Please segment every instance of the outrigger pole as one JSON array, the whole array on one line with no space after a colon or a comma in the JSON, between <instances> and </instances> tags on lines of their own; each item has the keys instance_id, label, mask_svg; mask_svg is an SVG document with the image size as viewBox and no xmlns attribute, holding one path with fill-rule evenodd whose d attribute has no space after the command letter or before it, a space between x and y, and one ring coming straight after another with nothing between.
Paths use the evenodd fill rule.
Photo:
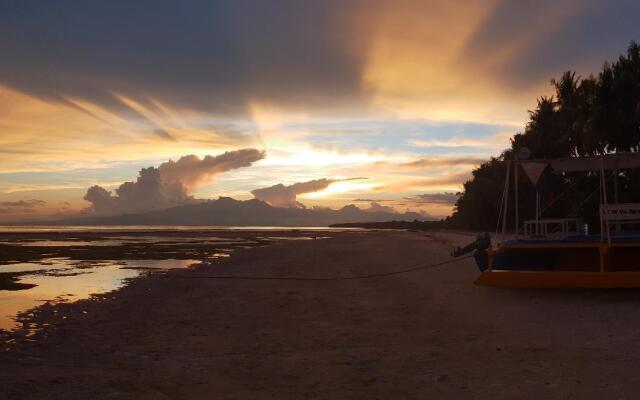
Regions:
<instances>
[{"instance_id":1,"label":"outrigger pole","mask_svg":"<svg viewBox=\"0 0 640 400\"><path fill-rule=\"evenodd\" d=\"M497 241L500 230L501 217L502 219L502 241L504 241L506 233L507 207L508 209L508 194L510 175L510 165L509 161L505 160L506 166L505 179L505 183L503 189L496 226L495 233L495 237Z\"/></svg>"},{"instance_id":2,"label":"outrigger pole","mask_svg":"<svg viewBox=\"0 0 640 400\"><path fill-rule=\"evenodd\" d=\"M515 161L514 159L514 171L515 201L515 235L516 239L519 239L519 214L518 191L518 167L517 156Z\"/></svg>"},{"instance_id":3,"label":"outrigger pole","mask_svg":"<svg viewBox=\"0 0 640 400\"><path fill-rule=\"evenodd\" d=\"M506 237L506 231L508 211L509 188L510 174L510 161L507 161L506 171L505 184L504 207L504 211L502 229L502 241L504 241Z\"/></svg>"},{"instance_id":4,"label":"outrigger pole","mask_svg":"<svg viewBox=\"0 0 640 400\"><path fill-rule=\"evenodd\" d=\"M610 228L608 212L604 211L604 216L602 216L603 212L602 210L606 210L608 201L607 200L606 179L604 165L604 156L601 156L600 161L600 176L602 199L602 203L600 208L601 220L601 240L604 241L605 234L606 236L608 245L611 245Z\"/></svg>"}]
</instances>

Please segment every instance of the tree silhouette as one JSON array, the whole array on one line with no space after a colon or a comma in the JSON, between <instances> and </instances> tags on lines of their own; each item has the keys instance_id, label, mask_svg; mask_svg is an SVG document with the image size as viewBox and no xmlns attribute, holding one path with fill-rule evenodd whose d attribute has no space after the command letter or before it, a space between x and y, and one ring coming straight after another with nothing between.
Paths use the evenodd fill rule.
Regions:
<instances>
[{"instance_id":1,"label":"tree silhouette","mask_svg":"<svg viewBox=\"0 0 640 400\"><path fill-rule=\"evenodd\" d=\"M557 80L552 78L551 83L555 90L555 95L551 97L540 97L523 132L515 135L511 140L511 146L498 157L490 160L473 171L471 180L464 184L464 191L457 201L453 215L445 220L449 226L468 229L492 229L496 227L498 210L503 188L505 173L505 162L514 159L513 155L524 146L530 150L531 158L547 158L585 156L619 152L640 152L640 46L632 41L625 54L612 64L605 63L600 74L583 79L570 70L566 72ZM552 186L557 193L567 192L561 199L545 205L544 216L581 215L597 227L598 187L598 177L593 175L563 173L554 175ZM639 201L633 198L634 190L640 188L640 174L636 171L619 171L618 176L620 201ZM533 217L535 192L521 170L519 190L521 221ZM513 221L513 205L509 217Z\"/></svg>"}]
</instances>

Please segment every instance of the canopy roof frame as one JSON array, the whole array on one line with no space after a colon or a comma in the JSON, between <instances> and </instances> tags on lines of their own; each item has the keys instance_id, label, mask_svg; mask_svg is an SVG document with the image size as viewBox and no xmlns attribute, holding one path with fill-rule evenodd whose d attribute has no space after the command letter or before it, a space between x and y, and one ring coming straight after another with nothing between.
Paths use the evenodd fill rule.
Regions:
<instances>
[{"instance_id":1,"label":"canopy roof frame","mask_svg":"<svg viewBox=\"0 0 640 400\"><path fill-rule=\"evenodd\" d=\"M640 169L640 153L614 153L595 156L546 159L520 160L520 164L545 164L551 166L556 172L583 172L607 170L634 169Z\"/></svg>"},{"instance_id":2,"label":"canopy roof frame","mask_svg":"<svg viewBox=\"0 0 640 400\"><path fill-rule=\"evenodd\" d=\"M550 159L514 160L515 211L515 230L516 238L518 238L520 232L519 225L518 176L517 166L524 164L544 164L549 167L558 172L597 172L600 176L601 205L607 206L606 187L606 179L604 175L606 171L617 171L621 169L640 169L640 153L635 153L625 152L583 157L571 157ZM601 225L602 239L606 239L610 244L610 231L608 218L600 216ZM506 220L507 216L505 212L503 224L503 236L506 232ZM617 204L617 181L615 184L615 200ZM508 193L503 200L503 207L508 201ZM536 206L536 219L538 219L538 209ZM510 178L507 172L506 181ZM509 163L507 163L507 171L509 171Z\"/></svg>"}]
</instances>

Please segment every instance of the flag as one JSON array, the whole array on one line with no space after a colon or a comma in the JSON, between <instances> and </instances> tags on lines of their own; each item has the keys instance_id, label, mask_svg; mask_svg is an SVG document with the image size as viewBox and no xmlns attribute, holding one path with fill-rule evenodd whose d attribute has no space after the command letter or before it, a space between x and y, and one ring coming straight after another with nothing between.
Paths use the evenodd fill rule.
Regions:
<instances>
[{"instance_id":1,"label":"flag","mask_svg":"<svg viewBox=\"0 0 640 400\"><path fill-rule=\"evenodd\" d=\"M521 165L526 174L529 178L536 189L541 175L548 166L548 163L534 162L528 163L522 163Z\"/></svg>"},{"instance_id":2,"label":"flag","mask_svg":"<svg viewBox=\"0 0 640 400\"><path fill-rule=\"evenodd\" d=\"M539 162L530 162L520 164L535 188L543 205L548 205L552 203L556 200L556 195L552 188L554 187L554 179L552 170L547 163Z\"/></svg>"}]
</instances>

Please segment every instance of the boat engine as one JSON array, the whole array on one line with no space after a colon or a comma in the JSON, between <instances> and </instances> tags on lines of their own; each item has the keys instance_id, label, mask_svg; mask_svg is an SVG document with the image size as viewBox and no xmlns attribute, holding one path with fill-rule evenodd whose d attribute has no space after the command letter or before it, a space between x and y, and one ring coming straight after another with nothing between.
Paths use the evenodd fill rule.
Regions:
<instances>
[{"instance_id":1,"label":"boat engine","mask_svg":"<svg viewBox=\"0 0 640 400\"><path fill-rule=\"evenodd\" d=\"M488 259L487 250L491 245L491 239L489 233L485 232L477 233L476 239L463 247L456 247L451 254L454 257L459 257L474 251L473 255L477 265L481 271L485 271L488 267Z\"/></svg>"}]
</instances>

